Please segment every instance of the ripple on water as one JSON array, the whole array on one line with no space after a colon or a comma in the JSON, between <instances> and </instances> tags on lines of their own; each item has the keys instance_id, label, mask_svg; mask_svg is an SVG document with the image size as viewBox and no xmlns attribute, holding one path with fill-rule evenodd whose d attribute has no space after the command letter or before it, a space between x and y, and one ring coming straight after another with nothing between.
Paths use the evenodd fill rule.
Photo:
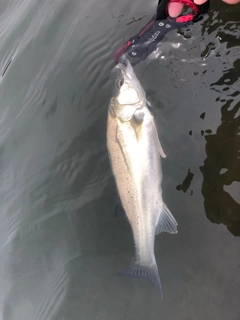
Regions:
<instances>
[{"instance_id":1,"label":"ripple on water","mask_svg":"<svg viewBox=\"0 0 240 320\"><path fill-rule=\"evenodd\" d=\"M6 297L4 302L5 304L3 312L5 319L28 319L45 320L52 319L57 313L66 295L69 279L63 263L63 256L61 252L52 252L46 261L46 252L42 252L42 248L39 245L34 248L39 252L39 255L32 253L31 261L22 250L22 264L20 260L19 252L12 251L18 256L18 260L12 261L16 268L21 266L21 274L20 274L14 270L12 288ZM26 243L25 243L29 249L33 249Z\"/></svg>"}]
</instances>

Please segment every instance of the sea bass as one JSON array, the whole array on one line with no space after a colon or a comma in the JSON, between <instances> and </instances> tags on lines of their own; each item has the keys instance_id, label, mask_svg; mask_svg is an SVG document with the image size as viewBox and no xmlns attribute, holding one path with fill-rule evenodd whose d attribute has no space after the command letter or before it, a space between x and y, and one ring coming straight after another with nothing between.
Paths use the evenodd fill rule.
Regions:
<instances>
[{"instance_id":1,"label":"sea bass","mask_svg":"<svg viewBox=\"0 0 240 320\"><path fill-rule=\"evenodd\" d=\"M116 82L115 93L110 102L108 113L107 136L107 145L112 169L115 179L122 206L122 208L117 211L125 213L132 229L135 246L135 254L133 259L129 266L122 270L120 274L128 276L148 279L154 284L162 299L162 291L160 279L154 253L154 245L155 235L162 232L177 233L177 223L169 210L162 200L162 193L161 186L162 176L160 156L165 157L164 153L159 140L153 116L148 106L145 93L139 81L136 76L130 63L125 57L121 62L115 68L118 74Z\"/></svg>"}]
</instances>

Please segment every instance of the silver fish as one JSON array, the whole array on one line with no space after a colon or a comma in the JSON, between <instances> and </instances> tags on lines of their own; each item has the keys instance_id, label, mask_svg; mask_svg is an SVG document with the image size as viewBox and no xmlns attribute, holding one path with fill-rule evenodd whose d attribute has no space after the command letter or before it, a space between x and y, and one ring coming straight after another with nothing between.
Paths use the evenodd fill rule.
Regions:
<instances>
[{"instance_id":1,"label":"silver fish","mask_svg":"<svg viewBox=\"0 0 240 320\"><path fill-rule=\"evenodd\" d=\"M160 156L165 157L164 153L159 140L153 116L148 107L148 103L146 99L146 95L140 83L137 78L129 61L124 57L121 62L115 68L118 72L116 83L115 93L110 102L108 113L107 136L107 145L111 164L121 202L123 208L117 208L118 213L126 214L132 229L135 246L135 254L129 266L122 270L120 274L128 276L148 279L154 284L162 299L162 291L160 279L154 253L154 247L155 235L162 232L177 233L177 223L169 210L162 200L162 191L161 186L162 176Z\"/></svg>"}]
</instances>

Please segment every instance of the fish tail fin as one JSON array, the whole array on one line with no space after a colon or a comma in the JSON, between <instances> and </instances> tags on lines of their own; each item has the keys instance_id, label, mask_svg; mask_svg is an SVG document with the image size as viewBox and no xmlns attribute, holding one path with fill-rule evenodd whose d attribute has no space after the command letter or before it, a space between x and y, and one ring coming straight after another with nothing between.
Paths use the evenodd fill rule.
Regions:
<instances>
[{"instance_id":1,"label":"fish tail fin","mask_svg":"<svg viewBox=\"0 0 240 320\"><path fill-rule=\"evenodd\" d=\"M171 233L173 234L178 232L177 229L177 225L178 225L175 219L172 214L168 208L165 204L163 204L161 212L159 216L159 218L158 222L156 226L156 230L155 234L157 235L162 232L166 232Z\"/></svg>"},{"instance_id":2,"label":"fish tail fin","mask_svg":"<svg viewBox=\"0 0 240 320\"><path fill-rule=\"evenodd\" d=\"M122 271L118 274L130 277L139 278L143 278L147 279L154 285L158 292L162 300L163 298L162 289L157 264L155 263L154 265L150 266L143 266L135 262L134 262L122 270Z\"/></svg>"}]
</instances>

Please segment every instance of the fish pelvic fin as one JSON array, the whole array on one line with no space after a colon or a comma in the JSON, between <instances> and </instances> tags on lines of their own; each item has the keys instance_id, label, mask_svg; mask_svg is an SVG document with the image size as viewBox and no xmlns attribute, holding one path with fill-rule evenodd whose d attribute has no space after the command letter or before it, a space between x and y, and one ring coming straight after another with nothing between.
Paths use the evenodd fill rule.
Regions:
<instances>
[{"instance_id":1,"label":"fish pelvic fin","mask_svg":"<svg viewBox=\"0 0 240 320\"><path fill-rule=\"evenodd\" d=\"M163 299L163 295L162 290L161 283L159 275L158 268L156 262L154 265L150 266L143 266L135 262L132 262L131 264L122 270L118 275L122 275L135 278L144 278L149 280L154 286L157 290L161 298L162 299Z\"/></svg>"},{"instance_id":2,"label":"fish pelvic fin","mask_svg":"<svg viewBox=\"0 0 240 320\"><path fill-rule=\"evenodd\" d=\"M162 158L166 158L166 154L164 152L158 136L158 133L156 128L154 125L154 134L155 144L158 150L160 155Z\"/></svg>"},{"instance_id":3,"label":"fish pelvic fin","mask_svg":"<svg viewBox=\"0 0 240 320\"><path fill-rule=\"evenodd\" d=\"M178 225L175 219L166 205L163 202L162 210L159 216L159 219L156 226L156 230L155 234L157 235L162 232L167 232L173 234L177 233L177 225Z\"/></svg>"}]
</instances>

